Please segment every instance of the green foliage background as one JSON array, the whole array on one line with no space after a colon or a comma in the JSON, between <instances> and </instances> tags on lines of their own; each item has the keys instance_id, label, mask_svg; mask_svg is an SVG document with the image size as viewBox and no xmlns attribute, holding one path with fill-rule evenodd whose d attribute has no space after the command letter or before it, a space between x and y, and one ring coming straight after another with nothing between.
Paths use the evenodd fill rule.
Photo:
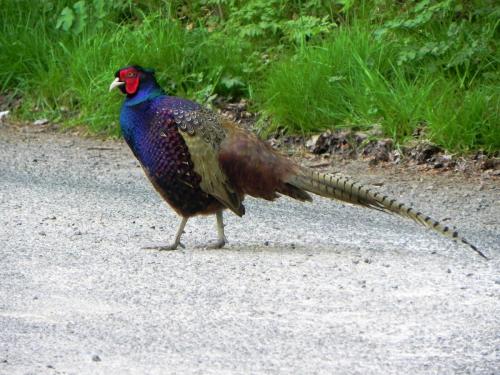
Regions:
<instances>
[{"instance_id":1,"label":"green foliage background","mask_svg":"<svg viewBox=\"0 0 500 375\"><path fill-rule=\"evenodd\" d=\"M283 131L290 133L307 133L342 127L368 129L374 126L381 127L385 134L401 144L419 135L451 151L464 152L482 149L492 153L500 150L500 112L499 39L500 6L493 0L356 1L352 0L198 0L188 1L172 0L0 0L0 90L4 95L23 98L15 115L22 119L46 117L68 125L83 124L92 132L119 135L117 120L121 97L106 92L117 68L133 63L156 68L159 79L170 94L189 97L210 106L217 96L232 100L249 98L254 110L261 112L260 126L264 133Z\"/></svg>"}]
</instances>

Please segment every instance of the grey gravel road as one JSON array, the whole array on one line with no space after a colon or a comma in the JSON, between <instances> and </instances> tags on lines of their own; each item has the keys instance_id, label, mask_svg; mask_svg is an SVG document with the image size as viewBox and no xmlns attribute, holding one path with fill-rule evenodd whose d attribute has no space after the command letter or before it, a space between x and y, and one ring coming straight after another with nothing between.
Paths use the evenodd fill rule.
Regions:
<instances>
[{"instance_id":1,"label":"grey gravel road","mask_svg":"<svg viewBox=\"0 0 500 375\"><path fill-rule=\"evenodd\" d=\"M407 220L318 198L313 204L303 204L284 198L272 204L248 198L245 218L225 214L229 245L221 250L205 250L202 245L216 237L215 218L197 218L188 222L182 251L164 252L141 250L142 246L171 241L179 219L155 194L131 154L121 142L92 140L60 135L21 133L2 127L0 135L0 375L35 374L461 374L500 374L500 188L498 180L487 180L479 190L477 181L456 178L387 175L365 169L361 179L368 182L386 181L380 189L413 204L438 219L451 218L464 235L492 258L488 263L467 248L437 236Z\"/></svg>"}]
</instances>

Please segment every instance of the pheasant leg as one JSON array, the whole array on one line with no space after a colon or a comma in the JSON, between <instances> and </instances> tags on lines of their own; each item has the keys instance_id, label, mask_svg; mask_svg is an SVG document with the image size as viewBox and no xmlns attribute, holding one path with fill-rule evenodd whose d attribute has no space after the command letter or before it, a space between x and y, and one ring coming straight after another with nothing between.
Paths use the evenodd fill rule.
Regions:
<instances>
[{"instance_id":1,"label":"pheasant leg","mask_svg":"<svg viewBox=\"0 0 500 375\"><path fill-rule=\"evenodd\" d=\"M217 228L218 238L216 242L211 244L206 247L209 249L219 249L221 248L228 242L224 234L224 232L223 215L222 210L216 212Z\"/></svg>"},{"instance_id":2,"label":"pheasant leg","mask_svg":"<svg viewBox=\"0 0 500 375\"><path fill-rule=\"evenodd\" d=\"M184 230L184 228L188 220L188 218L184 217L182 219L179 227L174 241L172 244L164 246L154 246L144 247L144 249L152 249L162 251L176 250L178 246L180 246L184 249L184 245L180 242L182 234L183 234Z\"/></svg>"}]
</instances>

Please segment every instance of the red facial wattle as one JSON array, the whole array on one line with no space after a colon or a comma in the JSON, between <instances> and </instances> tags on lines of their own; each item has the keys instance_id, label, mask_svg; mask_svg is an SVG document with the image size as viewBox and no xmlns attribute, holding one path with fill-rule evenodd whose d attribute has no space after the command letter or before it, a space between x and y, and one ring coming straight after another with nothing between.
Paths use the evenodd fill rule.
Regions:
<instances>
[{"instance_id":1,"label":"red facial wattle","mask_svg":"<svg viewBox=\"0 0 500 375\"><path fill-rule=\"evenodd\" d=\"M127 68L129 69L124 69L119 72L119 75L120 81L125 82L125 87L126 93L130 95L135 94L138 88L139 84L139 73L136 69L132 68Z\"/></svg>"}]
</instances>

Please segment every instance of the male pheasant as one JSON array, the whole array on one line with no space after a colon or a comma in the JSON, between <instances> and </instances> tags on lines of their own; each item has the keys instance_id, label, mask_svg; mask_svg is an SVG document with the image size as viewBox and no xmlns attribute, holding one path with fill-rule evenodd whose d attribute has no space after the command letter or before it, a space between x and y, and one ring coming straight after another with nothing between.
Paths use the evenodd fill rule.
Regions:
<instances>
[{"instance_id":1,"label":"male pheasant","mask_svg":"<svg viewBox=\"0 0 500 375\"><path fill-rule=\"evenodd\" d=\"M301 201L312 201L310 193L407 217L444 235L468 245L481 256L486 258L484 254L455 231L406 205L361 185L347 178L316 172L300 166L278 153L254 135L192 101L167 95L158 84L153 71L139 66L130 66L116 71L116 77L109 90L119 87L126 97L121 110L120 121L122 132L133 153L140 162L148 178L159 193L182 218L174 241L170 246L154 247L161 250L175 250L181 243L181 236L188 220L191 216L216 214L218 239L212 248L221 248L226 244L222 212L226 208L241 217L245 212L242 199L247 195L272 201L281 195L287 195Z\"/></svg>"}]
</instances>

